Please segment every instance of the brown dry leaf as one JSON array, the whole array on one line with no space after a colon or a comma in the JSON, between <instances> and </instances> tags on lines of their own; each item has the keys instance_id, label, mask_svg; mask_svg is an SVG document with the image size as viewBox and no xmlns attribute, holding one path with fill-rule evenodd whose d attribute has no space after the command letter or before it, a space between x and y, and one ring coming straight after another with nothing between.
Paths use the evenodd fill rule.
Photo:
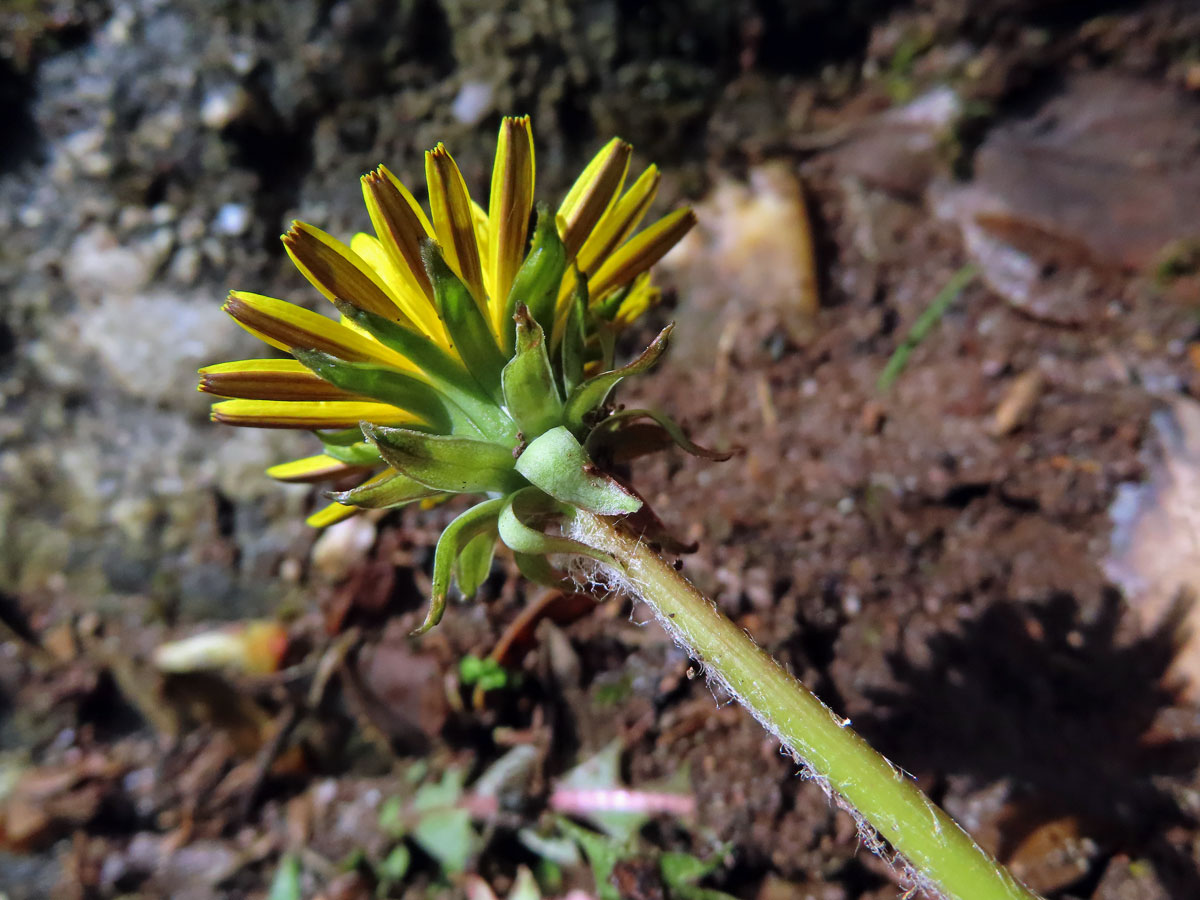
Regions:
<instances>
[{"instance_id":1,"label":"brown dry leaf","mask_svg":"<svg viewBox=\"0 0 1200 900\"><path fill-rule=\"evenodd\" d=\"M828 154L834 168L845 179L881 189L897 196L914 199L920 197L931 181L946 171L945 142L955 123L963 115L963 104L953 88L944 86L934 89L903 106L887 110L855 127L852 133Z\"/></svg>"},{"instance_id":2,"label":"brown dry leaf","mask_svg":"<svg viewBox=\"0 0 1200 900\"><path fill-rule=\"evenodd\" d=\"M360 724L382 736L391 747L398 749L423 749L430 738L439 733L448 715L448 706L441 676L441 665L433 654L413 652L410 634L394 623L386 630L379 644L364 650L354 664L346 666L343 688Z\"/></svg>"},{"instance_id":3,"label":"brown dry leaf","mask_svg":"<svg viewBox=\"0 0 1200 900\"><path fill-rule=\"evenodd\" d=\"M0 846L8 851L28 852L49 843L71 829L87 823L97 814L106 796L117 789L117 781L125 774L126 768L97 753L91 753L70 764L32 768L23 772L0 806Z\"/></svg>"},{"instance_id":4,"label":"brown dry leaf","mask_svg":"<svg viewBox=\"0 0 1200 900\"><path fill-rule=\"evenodd\" d=\"M1105 74L1076 75L1031 117L994 128L974 158L975 179L966 187L940 190L935 200L940 216L959 222L968 252L980 266L981 276L990 288L1033 318L1067 324L1085 322L1103 313L1112 291L1106 283L1115 274L1152 270L1169 247L1200 234L1195 208L1200 192L1200 107L1191 98L1152 82Z\"/></svg>"},{"instance_id":5,"label":"brown dry leaf","mask_svg":"<svg viewBox=\"0 0 1200 900\"><path fill-rule=\"evenodd\" d=\"M1142 484L1123 484L1109 512L1114 524L1110 553L1105 562L1106 575L1123 588L1127 599L1146 629L1158 628L1174 613L1179 597L1200 597L1200 403L1181 397L1152 417L1154 458L1147 461L1148 479ZM1186 614L1182 644L1168 674L1179 679L1189 700L1200 699L1200 604L1192 603Z\"/></svg>"},{"instance_id":6,"label":"brown dry leaf","mask_svg":"<svg viewBox=\"0 0 1200 900\"><path fill-rule=\"evenodd\" d=\"M995 223L1042 245L1048 238L1074 248L1094 263L1140 272L1153 264L1167 244L1200 232L1195 199L1200 196L1200 108L1193 99L1153 82L1106 74L1077 75L1032 118L996 129L981 146L975 160L976 183L990 196Z\"/></svg>"}]
</instances>

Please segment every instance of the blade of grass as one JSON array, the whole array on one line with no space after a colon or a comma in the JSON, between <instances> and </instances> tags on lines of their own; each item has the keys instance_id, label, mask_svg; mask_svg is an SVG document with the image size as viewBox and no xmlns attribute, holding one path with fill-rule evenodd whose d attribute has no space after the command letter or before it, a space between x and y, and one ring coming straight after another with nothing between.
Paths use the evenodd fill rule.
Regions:
<instances>
[{"instance_id":1,"label":"blade of grass","mask_svg":"<svg viewBox=\"0 0 1200 900\"><path fill-rule=\"evenodd\" d=\"M914 323L899 346L895 350L877 379L877 390L882 393L890 389L905 367L912 352L938 323L951 305L976 276L977 268L972 264L967 264L956 271Z\"/></svg>"}]
</instances>

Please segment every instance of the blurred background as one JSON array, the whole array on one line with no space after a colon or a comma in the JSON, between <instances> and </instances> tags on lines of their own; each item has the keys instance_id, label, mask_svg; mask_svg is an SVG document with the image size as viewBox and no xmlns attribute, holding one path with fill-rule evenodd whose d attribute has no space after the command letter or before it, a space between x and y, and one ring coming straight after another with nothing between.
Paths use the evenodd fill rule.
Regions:
<instances>
[{"instance_id":1,"label":"blurred background","mask_svg":"<svg viewBox=\"0 0 1200 900\"><path fill-rule=\"evenodd\" d=\"M556 202L587 160L615 133L665 172L657 209L694 204L701 224L658 268L666 297L625 349L674 318L679 338L664 371L629 388L623 401L670 410L706 445L747 448L723 465L669 453L637 469L635 481L673 531L700 546L684 572L1030 883L1049 897L1152 899L1200 895L1200 650L1189 607L1200 566L1200 16L1193 3L976 0L637 3L620 0L2 1L0 24L0 897L407 897L504 894L531 871L541 894L608 897L896 898L899 876L860 847L855 829L739 709L720 704L662 632L616 596L599 605L527 587L501 558L475 604L453 604L439 630L416 641L435 537L458 508L354 519L317 534L302 519L323 500L312 489L268 480L266 466L315 451L311 435L211 425L196 368L270 352L219 311L230 288L326 306L286 258L277 235L298 217L343 238L369 227L356 179L382 161L424 201L422 152L444 140L477 198L484 196L501 115L533 116L539 197ZM633 790L646 813L614 825L563 792ZM221 628L223 656L163 666L162 644ZM554 816L570 811L605 835L609 871ZM666 871L664 852L696 861L687 878Z\"/></svg>"}]
</instances>

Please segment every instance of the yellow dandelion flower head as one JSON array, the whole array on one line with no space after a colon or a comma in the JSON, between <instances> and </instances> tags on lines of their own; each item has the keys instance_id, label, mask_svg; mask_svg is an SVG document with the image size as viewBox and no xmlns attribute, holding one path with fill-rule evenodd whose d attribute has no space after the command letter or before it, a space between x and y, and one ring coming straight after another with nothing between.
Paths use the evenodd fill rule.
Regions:
<instances>
[{"instance_id":1,"label":"yellow dandelion flower head","mask_svg":"<svg viewBox=\"0 0 1200 900\"><path fill-rule=\"evenodd\" d=\"M639 231L659 187L660 173L652 164L627 185L631 146L615 137L594 156L553 214L540 206L534 219L535 151L528 116L501 123L486 210L472 199L454 158L441 143L424 155L429 210L382 164L360 180L374 234L356 233L348 245L307 223L294 222L281 240L303 277L338 308L339 320L272 297L233 291L223 307L244 329L294 358L243 360L202 368L199 389L226 399L213 405L213 420L234 425L314 430L324 443L323 453L273 466L267 473L282 481L313 482L357 476L361 483L309 518L311 525L327 525L364 508L436 501L455 492L502 493L527 486L511 462L524 443L556 427L585 439L586 418L609 391L583 390L582 383L611 369L612 337L658 299L648 271L696 222L691 209L680 209ZM424 445L381 452L380 434L425 434ZM463 472L446 480L452 445L463 449ZM436 456L437 476L423 472L421 454Z\"/></svg>"}]
</instances>

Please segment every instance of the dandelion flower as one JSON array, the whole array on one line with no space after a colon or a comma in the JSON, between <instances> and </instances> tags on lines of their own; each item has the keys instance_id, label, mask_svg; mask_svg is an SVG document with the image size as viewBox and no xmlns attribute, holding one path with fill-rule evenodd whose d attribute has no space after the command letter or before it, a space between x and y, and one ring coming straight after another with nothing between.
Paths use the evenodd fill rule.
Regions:
<instances>
[{"instance_id":1,"label":"dandelion flower","mask_svg":"<svg viewBox=\"0 0 1200 900\"><path fill-rule=\"evenodd\" d=\"M226 399L213 405L213 420L231 425L312 430L323 444L322 453L273 466L267 474L286 482L311 482L359 476L358 487L330 495L334 502L309 517L310 525L325 526L363 509L436 502L454 493L476 493L488 497L449 525L437 548L431 621L436 621L452 572L468 595L485 575L497 535L535 575L549 576L541 559L564 548L536 525L564 502L606 514L628 514L642 508L641 498L593 466L588 450L600 431L613 434L627 417L612 416L609 393L623 377L649 369L665 349L669 328L632 364L613 368L614 337L659 298L648 271L696 222L691 209L682 208L639 230L659 187L660 174L653 164L627 185L631 146L616 138L599 150L554 212L534 205L535 157L529 118L505 118L501 124L486 211L472 199L452 155L440 144L425 155L428 213L394 174L382 166L360 179L374 234L356 234L348 245L307 223L294 222L281 240L304 277L336 307L339 320L275 298L234 290L223 308L241 327L294 358L226 362L201 369L199 389ZM682 443L677 427L657 414L646 413Z\"/></svg>"}]
</instances>

